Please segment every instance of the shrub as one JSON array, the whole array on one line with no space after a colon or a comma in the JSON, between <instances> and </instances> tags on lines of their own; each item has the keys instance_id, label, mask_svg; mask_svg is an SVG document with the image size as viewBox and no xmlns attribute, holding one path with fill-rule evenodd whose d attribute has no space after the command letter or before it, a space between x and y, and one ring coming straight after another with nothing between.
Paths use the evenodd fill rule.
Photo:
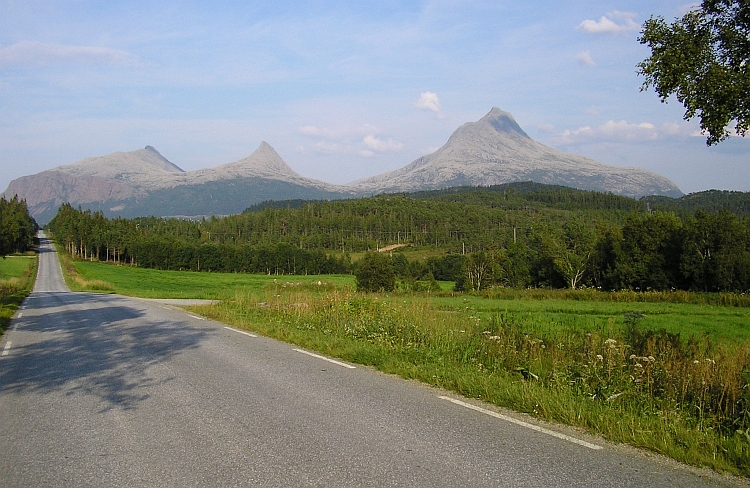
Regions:
<instances>
[{"instance_id":1,"label":"shrub","mask_svg":"<svg viewBox=\"0 0 750 488\"><path fill-rule=\"evenodd\" d=\"M380 253L374 252L367 252L359 262L355 272L357 291L369 292L386 291L393 291L395 287L396 281L395 273L388 257Z\"/></svg>"}]
</instances>

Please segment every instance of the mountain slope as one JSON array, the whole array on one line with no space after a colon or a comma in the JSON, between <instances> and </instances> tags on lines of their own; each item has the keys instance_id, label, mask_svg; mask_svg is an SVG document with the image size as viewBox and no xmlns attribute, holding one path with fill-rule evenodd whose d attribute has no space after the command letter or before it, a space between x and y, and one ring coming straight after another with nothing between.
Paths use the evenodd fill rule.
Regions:
<instances>
[{"instance_id":1,"label":"mountain slope","mask_svg":"<svg viewBox=\"0 0 750 488\"><path fill-rule=\"evenodd\" d=\"M486 116L476 122L464 124L455 131L444 146L432 154L420 158L403 168L356 182L356 188L369 192L411 191L444 188L461 185L472 186L487 186L519 181L534 181L540 183L560 185L587 190L595 190L633 197L656 195L681 196L682 193L676 185L666 178L643 169L608 166L589 158L562 152L534 141L523 131L510 114L494 107Z\"/></svg>"}]
</instances>

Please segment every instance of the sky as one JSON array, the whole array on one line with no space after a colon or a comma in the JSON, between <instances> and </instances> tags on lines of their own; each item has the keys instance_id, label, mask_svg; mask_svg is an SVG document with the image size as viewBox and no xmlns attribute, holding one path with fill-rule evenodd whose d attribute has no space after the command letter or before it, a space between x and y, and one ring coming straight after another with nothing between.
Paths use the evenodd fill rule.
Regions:
<instances>
[{"instance_id":1,"label":"sky","mask_svg":"<svg viewBox=\"0 0 750 488\"><path fill-rule=\"evenodd\" d=\"M636 64L649 56L649 49L636 41L643 22L655 14L672 21L694 6L686 1L434 1L172 1L0 0L0 190L7 188L10 180L89 157L153 146L185 171L213 167L245 158L266 140L294 170L306 177L341 184L400 168L442 146L459 125L480 119L495 106L510 113L532 138L557 149L590 157L607 164L645 168L670 178L686 193L715 189L750 191L750 138L733 137L717 146L707 147L696 120L683 121L684 108L674 98L663 104L652 90L642 92Z\"/></svg>"}]
</instances>

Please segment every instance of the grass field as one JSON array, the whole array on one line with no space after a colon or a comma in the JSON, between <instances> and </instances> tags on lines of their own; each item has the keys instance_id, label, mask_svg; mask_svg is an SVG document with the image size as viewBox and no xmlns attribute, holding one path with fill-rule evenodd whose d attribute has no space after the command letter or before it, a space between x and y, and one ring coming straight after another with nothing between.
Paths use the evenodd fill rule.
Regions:
<instances>
[{"instance_id":1,"label":"grass field","mask_svg":"<svg viewBox=\"0 0 750 488\"><path fill-rule=\"evenodd\" d=\"M750 476L750 307L701 305L702 297L683 297L688 303L656 302L651 295L646 302L636 295L631 302L593 294L591 300L563 299L564 293L550 294L554 299L540 299L538 291L520 291L505 298L449 294L356 294L353 276L274 276L156 271L85 262L73 263L82 281L119 293L144 297L222 299L222 303L190 309L215 319L349 361L421 381L548 420L579 426L613 440L652 450L685 462Z\"/></svg>"},{"instance_id":2,"label":"grass field","mask_svg":"<svg viewBox=\"0 0 750 488\"><path fill-rule=\"evenodd\" d=\"M70 278L69 266L65 266L68 284L71 288L81 291L104 291L145 298L184 298L207 299L226 299L233 298L237 290L243 290L249 292L264 290L266 286L275 282L281 285L287 284L291 285L303 281L307 283L318 282L330 284L339 287L354 286L354 277L349 275L293 276L277 276L246 274L205 273L182 271L166 271L114 265L96 262L75 261L73 265L80 278L78 280Z\"/></svg>"},{"instance_id":3,"label":"grass field","mask_svg":"<svg viewBox=\"0 0 750 488\"><path fill-rule=\"evenodd\" d=\"M9 256L4 259L0 259L0 332L5 330L11 318L21 303L30 292L33 286L37 263L37 256Z\"/></svg>"}]
</instances>

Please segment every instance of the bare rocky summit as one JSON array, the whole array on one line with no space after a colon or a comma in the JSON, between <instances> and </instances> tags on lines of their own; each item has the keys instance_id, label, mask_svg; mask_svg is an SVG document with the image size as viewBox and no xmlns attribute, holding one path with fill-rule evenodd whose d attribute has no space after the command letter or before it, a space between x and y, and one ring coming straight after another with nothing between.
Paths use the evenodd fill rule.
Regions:
<instances>
[{"instance_id":1,"label":"bare rocky summit","mask_svg":"<svg viewBox=\"0 0 750 488\"><path fill-rule=\"evenodd\" d=\"M610 166L582 156L566 153L546 146L530 138L515 121L512 115L494 107L487 115L478 121L464 124L455 131L445 145L432 154L420 158L403 168L356 182L356 188L372 193L436 189L457 186L487 186L513 182L526 181L566 186L579 189L606 192L638 198L647 195L681 196L683 192L672 182L666 178L643 169Z\"/></svg>"}]
</instances>

